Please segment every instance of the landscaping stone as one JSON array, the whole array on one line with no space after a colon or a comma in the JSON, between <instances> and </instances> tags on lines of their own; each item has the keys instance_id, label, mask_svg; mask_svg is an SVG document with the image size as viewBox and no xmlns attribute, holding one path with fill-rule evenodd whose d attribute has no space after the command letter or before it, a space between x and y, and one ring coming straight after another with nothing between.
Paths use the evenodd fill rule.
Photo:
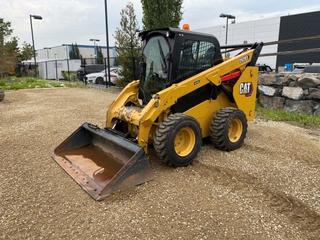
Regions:
<instances>
[{"instance_id":1,"label":"landscaping stone","mask_svg":"<svg viewBox=\"0 0 320 240\"><path fill-rule=\"evenodd\" d=\"M262 85L272 86L273 85L277 86L286 85L289 81L288 79L283 76L285 75L273 74L275 73L270 73L268 74L261 74L259 78L259 84Z\"/></svg>"},{"instance_id":2,"label":"landscaping stone","mask_svg":"<svg viewBox=\"0 0 320 240\"><path fill-rule=\"evenodd\" d=\"M273 108L277 109L282 108L284 107L285 99L286 98L280 97L271 97L263 95L260 95L258 99L259 102L263 107L268 108Z\"/></svg>"},{"instance_id":3,"label":"landscaping stone","mask_svg":"<svg viewBox=\"0 0 320 240\"><path fill-rule=\"evenodd\" d=\"M296 81L292 81L290 82L289 82L288 86L291 87L297 87L297 82Z\"/></svg>"},{"instance_id":4,"label":"landscaping stone","mask_svg":"<svg viewBox=\"0 0 320 240\"><path fill-rule=\"evenodd\" d=\"M301 75L295 74L290 74L286 76L285 75L285 80L289 82L296 82L300 76Z\"/></svg>"},{"instance_id":5,"label":"landscaping stone","mask_svg":"<svg viewBox=\"0 0 320 240\"><path fill-rule=\"evenodd\" d=\"M295 112L306 113L312 115L313 113L313 101L311 100L304 100L300 101L288 99L285 102L284 109L289 112Z\"/></svg>"},{"instance_id":6,"label":"landscaping stone","mask_svg":"<svg viewBox=\"0 0 320 240\"><path fill-rule=\"evenodd\" d=\"M312 88L316 87L320 85L320 79L318 79L315 75L311 74L305 74L299 78L297 82L298 86L299 86L305 89L306 88Z\"/></svg>"},{"instance_id":7,"label":"landscaping stone","mask_svg":"<svg viewBox=\"0 0 320 240\"><path fill-rule=\"evenodd\" d=\"M320 100L320 89L316 88L309 88L309 95L306 97L309 99Z\"/></svg>"},{"instance_id":8,"label":"landscaping stone","mask_svg":"<svg viewBox=\"0 0 320 240\"><path fill-rule=\"evenodd\" d=\"M287 111L294 112L299 112L309 114L319 115L320 109L320 74L309 73L289 74L277 74L274 73L270 74L261 74L260 76L258 88L259 95L258 100L260 104L264 107L269 108L283 108Z\"/></svg>"},{"instance_id":9,"label":"landscaping stone","mask_svg":"<svg viewBox=\"0 0 320 240\"><path fill-rule=\"evenodd\" d=\"M304 93L302 88L298 87L288 87L284 86L282 92L282 96L284 96L291 99L297 100L301 99Z\"/></svg>"},{"instance_id":10,"label":"landscaping stone","mask_svg":"<svg viewBox=\"0 0 320 240\"><path fill-rule=\"evenodd\" d=\"M263 94L267 96L274 96L276 92L276 89L272 87L269 86L259 85L258 88L259 93Z\"/></svg>"}]
</instances>

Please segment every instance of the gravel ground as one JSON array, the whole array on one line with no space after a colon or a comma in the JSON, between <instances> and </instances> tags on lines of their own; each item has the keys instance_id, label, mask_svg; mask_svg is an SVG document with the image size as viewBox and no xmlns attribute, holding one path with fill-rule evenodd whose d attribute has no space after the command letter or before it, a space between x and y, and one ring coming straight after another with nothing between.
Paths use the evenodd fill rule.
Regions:
<instances>
[{"instance_id":1,"label":"gravel ground","mask_svg":"<svg viewBox=\"0 0 320 240\"><path fill-rule=\"evenodd\" d=\"M54 148L67 136L81 124L86 121L103 126L105 117L106 107L116 95L112 93L94 89L40 89L7 92L5 101L0 104L0 238L5 239L132 239L312 239L320 239L320 129L305 129L284 123L259 121L251 124L245 146L239 150L229 153L216 150L207 142L204 146L192 167L174 169L165 166L152 156L152 167L156 177L153 181L127 191L117 193L101 202L97 202L90 198L50 157Z\"/></svg>"}]
</instances>

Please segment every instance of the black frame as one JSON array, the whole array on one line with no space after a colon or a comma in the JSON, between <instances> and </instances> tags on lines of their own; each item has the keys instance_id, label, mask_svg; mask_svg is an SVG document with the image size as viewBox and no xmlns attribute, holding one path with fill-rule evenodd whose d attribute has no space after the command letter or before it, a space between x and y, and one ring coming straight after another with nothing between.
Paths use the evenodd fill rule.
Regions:
<instances>
[{"instance_id":1,"label":"black frame","mask_svg":"<svg viewBox=\"0 0 320 240\"><path fill-rule=\"evenodd\" d=\"M183 45L185 40L205 41L212 43L215 47L215 56L213 60L214 65L221 63L223 60L221 53L219 41L213 35L200 33L196 32L182 30L177 28L162 28L164 29L159 29L148 31L141 32L139 35L145 43L152 37L156 35L161 35L167 39L169 46L170 50L168 74L168 81L169 85L167 87L175 83L182 81L186 79L181 79L177 80L178 74L177 70L179 65L180 59L180 50Z\"/></svg>"}]
</instances>

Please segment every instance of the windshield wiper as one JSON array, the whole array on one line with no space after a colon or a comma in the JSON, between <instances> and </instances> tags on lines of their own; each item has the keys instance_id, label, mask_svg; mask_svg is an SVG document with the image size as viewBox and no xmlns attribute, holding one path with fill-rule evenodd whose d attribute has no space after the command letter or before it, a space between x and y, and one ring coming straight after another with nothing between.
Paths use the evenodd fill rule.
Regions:
<instances>
[{"instance_id":1,"label":"windshield wiper","mask_svg":"<svg viewBox=\"0 0 320 240\"><path fill-rule=\"evenodd\" d=\"M166 58L165 58L162 47L161 46L160 40L156 41L158 42L158 44L160 52L161 57L164 65L164 70L168 69L167 68Z\"/></svg>"}]
</instances>

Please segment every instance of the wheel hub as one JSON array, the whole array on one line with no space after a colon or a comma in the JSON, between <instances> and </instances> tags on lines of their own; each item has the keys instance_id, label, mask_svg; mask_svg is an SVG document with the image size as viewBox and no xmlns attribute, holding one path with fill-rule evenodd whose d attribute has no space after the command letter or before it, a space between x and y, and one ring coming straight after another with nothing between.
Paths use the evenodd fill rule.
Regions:
<instances>
[{"instance_id":1,"label":"wheel hub","mask_svg":"<svg viewBox=\"0 0 320 240\"><path fill-rule=\"evenodd\" d=\"M195 145L196 141L196 139L194 131L189 127L185 127L185 128L180 129L175 138L174 143L174 147L176 152L179 156L184 157L190 154L192 151Z\"/></svg>"},{"instance_id":2,"label":"wheel hub","mask_svg":"<svg viewBox=\"0 0 320 240\"><path fill-rule=\"evenodd\" d=\"M243 127L242 123L240 119L232 119L229 126L228 133L229 140L234 143L235 142L239 141L239 140L241 137L243 131Z\"/></svg>"}]
</instances>

